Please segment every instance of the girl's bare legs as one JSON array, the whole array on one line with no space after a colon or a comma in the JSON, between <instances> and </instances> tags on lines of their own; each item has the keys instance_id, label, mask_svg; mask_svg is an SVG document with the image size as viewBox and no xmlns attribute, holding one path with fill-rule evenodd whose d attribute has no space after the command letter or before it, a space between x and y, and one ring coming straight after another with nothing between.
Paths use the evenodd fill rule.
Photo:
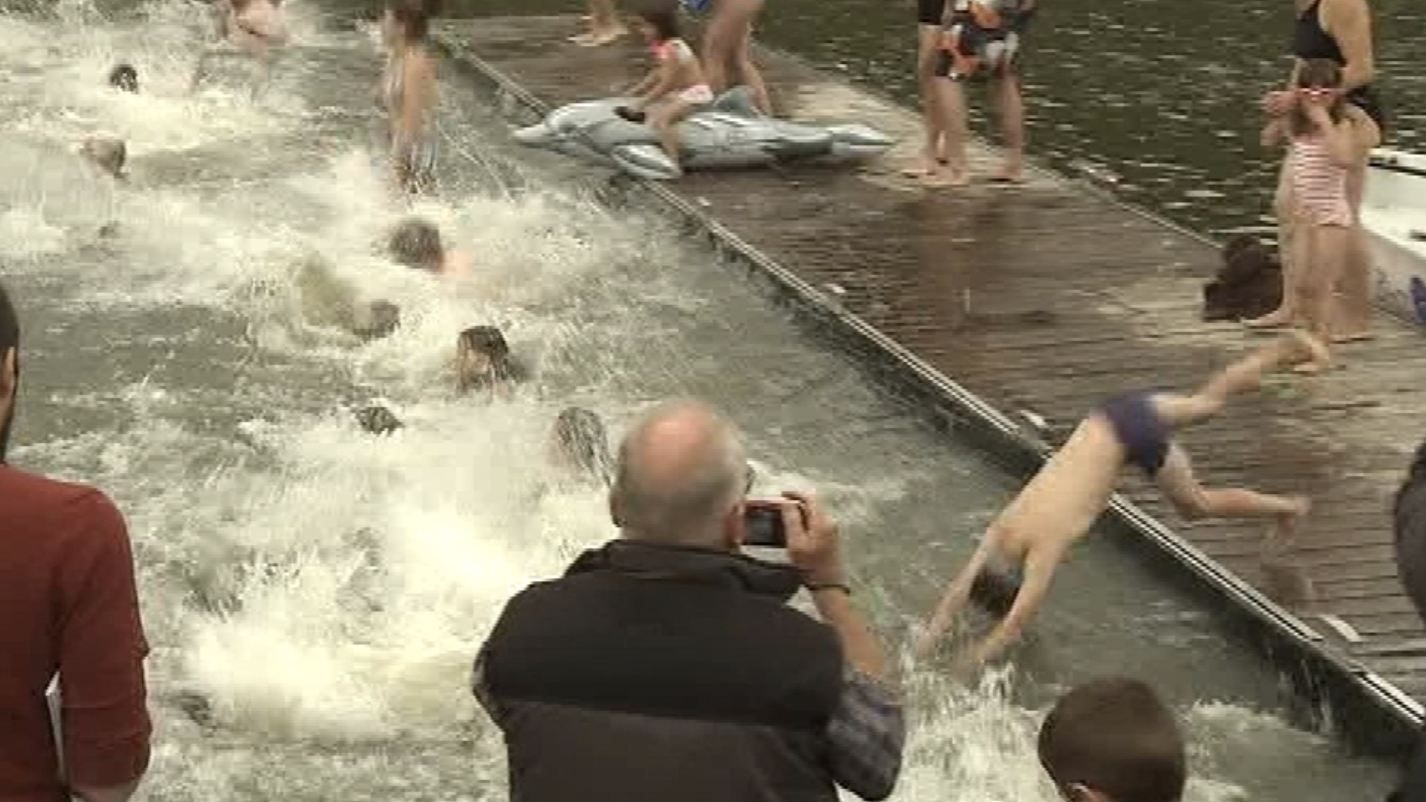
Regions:
<instances>
[{"instance_id":1,"label":"girl's bare legs","mask_svg":"<svg viewBox=\"0 0 1426 802\"><path fill-rule=\"evenodd\" d=\"M1302 271L1294 263L1295 212L1291 193L1289 157L1283 159L1273 203L1275 215L1278 223L1278 246L1283 279L1282 299L1277 309L1261 317L1243 321L1248 328L1278 328L1291 325L1296 321L1297 313L1296 305L1298 294L1297 281Z\"/></svg>"},{"instance_id":2,"label":"girl's bare legs","mask_svg":"<svg viewBox=\"0 0 1426 802\"><path fill-rule=\"evenodd\" d=\"M676 124L688 115L691 108L686 102L671 98L650 111L648 123L658 132L662 148L675 166L680 166L681 147Z\"/></svg>"},{"instance_id":3,"label":"girl's bare legs","mask_svg":"<svg viewBox=\"0 0 1426 802\"><path fill-rule=\"evenodd\" d=\"M1355 223L1350 230L1346 256L1336 288L1339 292L1332 314L1333 342L1349 342L1373 338L1371 330L1372 304L1372 280L1371 257L1366 231L1360 222L1360 210L1364 194L1367 169L1365 165L1358 165L1348 173L1347 192Z\"/></svg>"},{"instance_id":4,"label":"girl's bare legs","mask_svg":"<svg viewBox=\"0 0 1426 802\"><path fill-rule=\"evenodd\" d=\"M920 24L918 28L919 40L917 66L917 75L922 97L925 132L925 141L918 162L903 170L903 174L909 177L919 177L929 175L934 172L939 161L945 157L943 141L943 121L939 106L936 84L935 68L940 51L942 32L939 26Z\"/></svg>"},{"instance_id":5,"label":"girl's bare legs","mask_svg":"<svg viewBox=\"0 0 1426 802\"><path fill-rule=\"evenodd\" d=\"M1295 248L1302 272L1299 278L1299 306L1310 334L1324 344L1331 342L1332 328L1335 300L1333 292L1348 256L1352 234L1351 228L1331 225L1310 224L1300 220L1297 234L1300 244ZM1331 359L1320 357L1295 368L1300 373L1319 373L1332 367Z\"/></svg>"},{"instance_id":6,"label":"girl's bare legs","mask_svg":"<svg viewBox=\"0 0 1426 802\"><path fill-rule=\"evenodd\" d=\"M942 116L942 131L945 162L934 166L934 171L923 178L923 184L933 187L960 186L968 183L968 168L966 151L968 135L967 109L964 88L960 82L949 78L937 77L934 82L938 109Z\"/></svg>"},{"instance_id":7,"label":"girl's bare legs","mask_svg":"<svg viewBox=\"0 0 1426 802\"><path fill-rule=\"evenodd\" d=\"M627 29L620 20L614 7L613 0L588 0L589 10L589 30L572 38L577 43L587 45L601 45L610 43L627 34Z\"/></svg>"},{"instance_id":8,"label":"girl's bare legs","mask_svg":"<svg viewBox=\"0 0 1426 802\"><path fill-rule=\"evenodd\" d=\"M752 92L754 105L764 114L771 115L771 104L767 89L760 72L752 60L750 53L752 26L763 6L763 0L715 0L715 7L704 36L703 68L709 84L715 93L722 93L731 86L730 79L735 76Z\"/></svg>"},{"instance_id":9,"label":"girl's bare legs","mask_svg":"<svg viewBox=\"0 0 1426 802\"><path fill-rule=\"evenodd\" d=\"M999 180L1018 183L1023 180L1025 137L1025 110L1019 77L1012 69L992 79L992 95L1002 131L1005 161L998 175Z\"/></svg>"}]
</instances>

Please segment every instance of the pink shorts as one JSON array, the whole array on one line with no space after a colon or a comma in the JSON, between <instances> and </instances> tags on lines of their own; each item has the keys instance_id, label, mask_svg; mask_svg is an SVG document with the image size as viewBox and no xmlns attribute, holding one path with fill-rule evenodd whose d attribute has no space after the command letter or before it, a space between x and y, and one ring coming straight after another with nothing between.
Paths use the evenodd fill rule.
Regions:
<instances>
[{"instance_id":1,"label":"pink shorts","mask_svg":"<svg viewBox=\"0 0 1426 802\"><path fill-rule=\"evenodd\" d=\"M681 91L677 94L677 98L684 103L695 106L711 104L715 99L715 95L708 84L697 84Z\"/></svg>"}]
</instances>

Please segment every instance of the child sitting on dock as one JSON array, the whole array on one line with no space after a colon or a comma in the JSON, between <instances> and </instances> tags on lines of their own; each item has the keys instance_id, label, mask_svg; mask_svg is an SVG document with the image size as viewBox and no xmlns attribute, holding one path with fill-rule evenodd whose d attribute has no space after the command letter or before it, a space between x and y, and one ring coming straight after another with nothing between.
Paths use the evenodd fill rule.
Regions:
<instances>
[{"instance_id":1,"label":"child sitting on dock","mask_svg":"<svg viewBox=\"0 0 1426 802\"><path fill-rule=\"evenodd\" d=\"M1261 133L1264 147L1279 147L1285 139L1290 143L1288 167L1295 226L1300 233L1293 237L1290 261L1300 274L1296 284L1296 304L1310 332L1324 344L1319 357L1297 368L1300 373L1319 373L1333 367L1325 344L1332 341L1331 320L1335 287L1347 264L1355 221L1347 191L1349 169L1364 161L1366 153L1376 145L1375 126L1361 109L1347 102L1342 87L1342 69L1334 62L1323 58L1303 61L1298 74L1298 90L1292 112L1269 123Z\"/></svg>"},{"instance_id":2,"label":"child sitting on dock","mask_svg":"<svg viewBox=\"0 0 1426 802\"><path fill-rule=\"evenodd\" d=\"M916 648L917 655L927 655L969 600L1001 620L963 662L961 668L973 668L991 659L1016 640L1046 596L1059 563L1109 505L1125 463L1136 465L1148 475L1185 518L1272 518L1277 522L1271 535L1280 542L1294 537L1296 521L1310 510L1307 497L1269 495L1245 489L1203 488L1194 474L1187 453L1171 438L1178 429L1207 421L1221 412L1230 396L1258 388L1264 373L1322 357L1323 344L1305 334L1295 331L1233 363L1191 395L1138 392L1113 397L1079 424L1066 442L987 529L982 542L946 592Z\"/></svg>"},{"instance_id":3,"label":"child sitting on dock","mask_svg":"<svg viewBox=\"0 0 1426 802\"><path fill-rule=\"evenodd\" d=\"M680 161L680 147L676 125L695 109L711 104L716 99L704 75L698 59L688 44L680 37L677 6L673 0L665 0L640 11L636 27L649 43L657 63L655 69L629 92L637 97L631 105L617 109L615 113L632 122L646 122L658 132L663 149L677 168ZM643 111L653 104L657 104L648 112Z\"/></svg>"}]
</instances>

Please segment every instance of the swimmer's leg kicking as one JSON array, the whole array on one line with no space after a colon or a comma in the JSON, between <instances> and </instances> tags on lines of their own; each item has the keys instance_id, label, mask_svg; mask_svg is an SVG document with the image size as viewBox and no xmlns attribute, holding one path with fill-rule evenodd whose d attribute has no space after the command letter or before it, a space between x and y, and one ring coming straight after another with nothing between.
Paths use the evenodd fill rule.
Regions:
<instances>
[{"instance_id":1,"label":"swimmer's leg kicking","mask_svg":"<svg viewBox=\"0 0 1426 802\"><path fill-rule=\"evenodd\" d=\"M1117 487L1122 466L1132 462L1154 478L1170 500L1189 517L1276 518L1278 537L1291 536L1296 520L1309 510L1306 498L1275 496L1239 489L1204 489L1195 479L1184 452L1170 439L1176 430L1206 421L1220 413L1229 396L1256 390L1264 373L1319 358L1322 347L1313 337L1294 332L1232 364L1191 395L1136 393L1114 397L1080 423L1068 440L991 525L971 559L951 583L915 649L922 657L931 651L969 600L1002 618L990 633L963 661L973 666L992 660L1017 639L1047 595L1054 572L1072 545L1084 536L1108 504Z\"/></svg>"}]
</instances>

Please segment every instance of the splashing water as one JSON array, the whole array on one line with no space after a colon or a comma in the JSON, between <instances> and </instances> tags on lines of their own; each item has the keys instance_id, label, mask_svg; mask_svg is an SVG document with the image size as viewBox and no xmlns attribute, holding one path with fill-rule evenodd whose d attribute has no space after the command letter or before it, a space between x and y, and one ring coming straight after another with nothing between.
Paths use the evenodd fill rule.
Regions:
<instances>
[{"instance_id":1,"label":"splashing water","mask_svg":"<svg viewBox=\"0 0 1426 802\"><path fill-rule=\"evenodd\" d=\"M157 751L140 799L505 800L502 745L466 690L470 660L505 599L528 582L557 574L578 551L613 535L600 490L567 485L544 461L544 442L556 410L574 402L599 411L615 431L647 401L676 394L700 395L727 410L749 433L762 492L816 486L843 520L863 596L891 644L930 604L1014 483L966 447L937 436L901 402L868 384L847 357L827 351L705 256L682 247L657 220L603 214L579 187L597 178L575 165L547 159L513 169L532 189L498 183L505 130L455 82L444 84L445 195L407 207L386 194L369 135L377 60L364 34L331 32L312 6L288 0L298 47L283 57L259 93L236 66L187 93L206 18L190 3L156 1L115 22L81 1L65 0L45 18L0 15L0 104L0 265L27 323L27 368L15 463L100 485L116 498L131 524L148 636ZM1107 671L1149 675L1185 714L1194 746L1193 801L1379 798L1389 772L1256 710L1276 708L1275 679L1203 614L1106 543L1093 543L1069 566L1018 667L965 690L929 671L912 672L907 689L915 725L899 800L1054 800L1033 753L1041 711L1063 685ZM454 396L449 368L457 330L478 323L497 323L538 378L512 397L488 402ZM469 281L436 280L390 263L383 236L403 214L426 215L479 265ZM312 315L327 292L339 303L385 299L401 307L402 325L391 337L363 344ZM128 140L131 179L111 188L72 152L81 138L106 131ZM347 407L382 397L407 425L389 438L361 434ZM120 59L139 68L140 95L110 91L103 76Z\"/></svg>"}]
</instances>

